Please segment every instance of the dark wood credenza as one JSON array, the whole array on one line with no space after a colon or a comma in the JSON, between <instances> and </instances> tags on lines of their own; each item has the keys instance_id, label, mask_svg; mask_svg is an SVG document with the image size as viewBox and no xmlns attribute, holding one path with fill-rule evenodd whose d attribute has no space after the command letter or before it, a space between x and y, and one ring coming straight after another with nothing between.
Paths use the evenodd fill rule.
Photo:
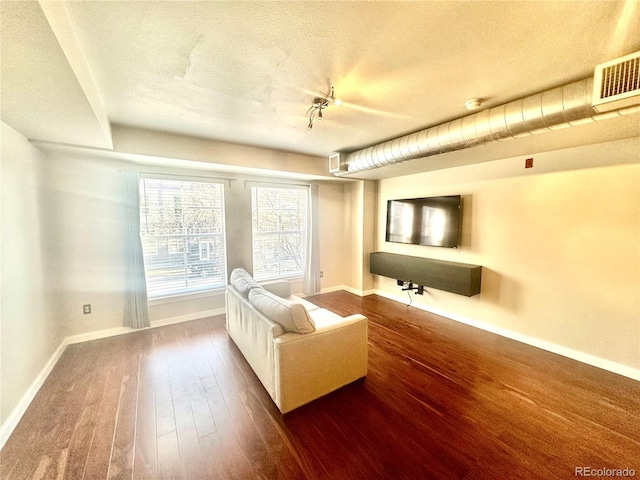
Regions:
<instances>
[{"instance_id":1,"label":"dark wood credenza","mask_svg":"<svg viewBox=\"0 0 640 480\"><path fill-rule=\"evenodd\" d=\"M467 296L471 296L481 293L481 280L482 266L441 260L381 252L370 253L370 273L379 275L414 284L446 291Z\"/></svg>"}]
</instances>

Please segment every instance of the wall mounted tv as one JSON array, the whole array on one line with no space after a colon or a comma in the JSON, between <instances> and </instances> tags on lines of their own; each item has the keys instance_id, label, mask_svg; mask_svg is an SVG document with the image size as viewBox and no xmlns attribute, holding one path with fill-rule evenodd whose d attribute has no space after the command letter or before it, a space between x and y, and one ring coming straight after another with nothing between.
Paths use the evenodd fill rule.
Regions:
<instances>
[{"instance_id":1,"label":"wall mounted tv","mask_svg":"<svg viewBox=\"0 0 640 480\"><path fill-rule=\"evenodd\" d=\"M460 195L446 196L406 199L388 200L387 207L386 241L400 243L453 248L458 248L460 239L462 211L462 200Z\"/></svg>"}]
</instances>

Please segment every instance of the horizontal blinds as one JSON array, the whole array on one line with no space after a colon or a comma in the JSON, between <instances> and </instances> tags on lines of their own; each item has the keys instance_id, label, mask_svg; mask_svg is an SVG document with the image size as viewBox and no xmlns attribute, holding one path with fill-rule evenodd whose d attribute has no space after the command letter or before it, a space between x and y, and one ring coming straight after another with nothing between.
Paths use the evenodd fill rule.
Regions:
<instances>
[{"instance_id":1,"label":"horizontal blinds","mask_svg":"<svg viewBox=\"0 0 640 480\"><path fill-rule=\"evenodd\" d=\"M224 198L224 188L222 184L203 181L188 181L180 179L146 178L140 180L141 237L143 248L148 294L150 298L154 298L223 287L226 283L226 264Z\"/></svg>"},{"instance_id":2,"label":"horizontal blinds","mask_svg":"<svg viewBox=\"0 0 640 480\"><path fill-rule=\"evenodd\" d=\"M252 198L252 236L253 258L253 274L256 279L261 280L304 275L306 260L308 201L308 189L277 187L252 186L251 190Z\"/></svg>"}]
</instances>

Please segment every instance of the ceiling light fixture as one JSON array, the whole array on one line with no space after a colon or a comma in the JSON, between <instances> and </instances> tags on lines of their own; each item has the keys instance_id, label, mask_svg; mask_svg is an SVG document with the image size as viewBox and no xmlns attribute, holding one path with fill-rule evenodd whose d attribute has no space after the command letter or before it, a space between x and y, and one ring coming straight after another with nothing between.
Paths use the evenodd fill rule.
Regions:
<instances>
[{"instance_id":1,"label":"ceiling light fixture","mask_svg":"<svg viewBox=\"0 0 640 480\"><path fill-rule=\"evenodd\" d=\"M336 105L340 105L341 99L335 97L334 92L334 87L331 87L330 95L325 94L321 91L322 97L318 97L314 98L311 107L307 110L307 114L309 114L309 121L307 129L312 130L314 121L317 118L318 121L322 121L323 117L323 110L332 104Z\"/></svg>"}]
</instances>

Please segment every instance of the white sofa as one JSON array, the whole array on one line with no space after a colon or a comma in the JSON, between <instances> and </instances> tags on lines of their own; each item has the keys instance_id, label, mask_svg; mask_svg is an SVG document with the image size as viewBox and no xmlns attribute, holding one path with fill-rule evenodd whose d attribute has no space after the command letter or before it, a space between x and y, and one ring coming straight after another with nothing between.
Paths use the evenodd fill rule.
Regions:
<instances>
[{"instance_id":1,"label":"white sofa","mask_svg":"<svg viewBox=\"0 0 640 480\"><path fill-rule=\"evenodd\" d=\"M229 334L281 412L285 413L365 376L367 372L367 318L359 314L343 317L295 296L291 295L289 282L283 281L259 285L244 269L235 269L232 273L230 283L226 290L226 326Z\"/></svg>"}]
</instances>

